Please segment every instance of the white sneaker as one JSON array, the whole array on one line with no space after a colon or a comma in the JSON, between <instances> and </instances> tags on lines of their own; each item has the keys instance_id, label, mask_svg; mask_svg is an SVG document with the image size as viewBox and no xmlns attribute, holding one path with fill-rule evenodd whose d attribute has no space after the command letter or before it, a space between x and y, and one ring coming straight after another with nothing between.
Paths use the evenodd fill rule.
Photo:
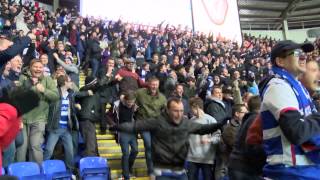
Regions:
<instances>
[{"instance_id":1,"label":"white sneaker","mask_svg":"<svg viewBox=\"0 0 320 180\"><path fill-rule=\"evenodd\" d=\"M72 179L73 180L77 180L76 176L72 174L71 180Z\"/></svg>"}]
</instances>

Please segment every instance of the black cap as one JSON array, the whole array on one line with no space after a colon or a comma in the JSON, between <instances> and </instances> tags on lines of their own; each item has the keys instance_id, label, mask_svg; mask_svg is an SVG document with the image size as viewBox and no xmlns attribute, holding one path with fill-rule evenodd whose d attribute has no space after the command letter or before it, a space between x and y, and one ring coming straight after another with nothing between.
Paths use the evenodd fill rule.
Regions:
<instances>
[{"instance_id":1,"label":"black cap","mask_svg":"<svg viewBox=\"0 0 320 180\"><path fill-rule=\"evenodd\" d=\"M285 41L280 41L272 48L271 55L271 60L273 64L275 63L275 59L281 55L285 52L296 49L301 49L305 52L310 52L314 50L314 47L312 43L307 43L299 44L294 42L290 40L283 40Z\"/></svg>"}]
</instances>

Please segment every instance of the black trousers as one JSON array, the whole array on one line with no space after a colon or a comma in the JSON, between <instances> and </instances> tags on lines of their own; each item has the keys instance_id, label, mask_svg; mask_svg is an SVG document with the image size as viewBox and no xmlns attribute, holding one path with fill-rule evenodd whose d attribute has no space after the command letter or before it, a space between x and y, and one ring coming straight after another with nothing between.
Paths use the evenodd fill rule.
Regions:
<instances>
[{"instance_id":1,"label":"black trousers","mask_svg":"<svg viewBox=\"0 0 320 180\"><path fill-rule=\"evenodd\" d=\"M236 170L229 168L228 171L229 179L232 180L263 180L263 178L257 175L252 174L237 170Z\"/></svg>"},{"instance_id":2,"label":"black trousers","mask_svg":"<svg viewBox=\"0 0 320 180\"><path fill-rule=\"evenodd\" d=\"M85 150L83 156L98 156L97 145L96 133L95 129L95 123L89 120L82 120L84 121L79 121L80 131L85 143Z\"/></svg>"},{"instance_id":3,"label":"black trousers","mask_svg":"<svg viewBox=\"0 0 320 180\"><path fill-rule=\"evenodd\" d=\"M205 180L212 180L214 179L214 175L213 166L212 164L206 164L200 163L188 162L188 179L191 180L197 180L199 179L199 175L200 169L202 172L202 179Z\"/></svg>"}]
</instances>

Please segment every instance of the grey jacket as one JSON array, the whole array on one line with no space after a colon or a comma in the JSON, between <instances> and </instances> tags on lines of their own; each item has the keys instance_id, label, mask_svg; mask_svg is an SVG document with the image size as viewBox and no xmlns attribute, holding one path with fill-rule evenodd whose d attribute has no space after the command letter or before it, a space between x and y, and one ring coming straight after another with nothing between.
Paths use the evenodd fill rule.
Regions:
<instances>
[{"instance_id":1,"label":"grey jacket","mask_svg":"<svg viewBox=\"0 0 320 180\"><path fill-rule=\"evenodd\" d=\"M220 130L219 130L211 134L205 135L203 135L210 139L210 143L206 144L201 143L201 139L205 137L198 135L190 135L189 141L190 145L190 147L187 160L191 162L207 164L214 164L214 160L216 155L217 146L221 139L221 134ZM216 124L217 122L213 117L207 114L204 114L201 118L194 117L189 120L200 124Z\"/></svg>"}]
</instances>

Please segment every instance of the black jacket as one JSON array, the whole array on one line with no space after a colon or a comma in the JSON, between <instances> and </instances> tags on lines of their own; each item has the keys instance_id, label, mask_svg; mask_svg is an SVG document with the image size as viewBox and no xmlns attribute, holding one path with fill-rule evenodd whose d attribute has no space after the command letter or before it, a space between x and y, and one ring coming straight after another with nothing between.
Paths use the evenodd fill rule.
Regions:
<instances>
[{"instance_id":1,"label":"black jacket","mask_svg":"<svg viewBox=\"0 0 320 180\"><path fill-rule=\"evenodd\" d=\"M188 153L189 147L189 134L207 134L212 133L219 129L221 125L219 123L217 124L204 125L192 122L187 119L183 119L181 123L178 125L172 122L166 112L162 112L162 114L156 118L147 120L136 121L133 123L124 123L118 126L118 130L132 133L137 132L146 131L150 131L152 140L151 139L152 147L152 156L153 162L155 167L173 169L180 170L184 168L184 164Z\"/></svg>"},{"instance_id":2,"label":"black jacket","mask_svg":"<svg viewBox=\"0 0 320 180\"><path fill-rule=\"evenodd\" d=\"M210 115L216 119L218 123L219 123L226 119L228 116L225 105L224 105L220 102L217 101L213 99L207 99L204 105L204 109L205 113L209 114Z\"/></svg>"},{"instance_id":3,"label":"black jacket","mask_svg":"<svg viewBox=\"0 0 320 180\"><path fill-rule=\"evenodd\" d=\"M99 41L92 39L90 39L87 41L86 60L88 62L92 59L97 59L99 62L102 56L101 55L102 49L100 47Z\"/></svg>"},{"instance_id":4,"label":"black jacket","mask_svg":"<svg viewBox=\"0 0 320 180\"><path fill-rule=\"evenodd\" d=\"M263 147L259 145L250 145L246 144L246 139L248 130L257 115L257 113L247 113L243 118L242 124L238 132L236 141L235 142L233 149L230 156L229 162L233 162L229 164L229 168L240 171L244 171L244 172L253 174L254 175L258 175L262 174L262 169L266 162L266 156L264 152Z\"/></svg>"},{"instance_id":5,"label":"black jacket","mask_svg":"<svg viewBox=\"0 0 320 180\"><path fill-rule=\"evenodd\" d=\"M81 106L81 109L78 114L79 120L80 121L89 120L94 122L98 122L101 118L101 110L100 97L98 93L97 94L93 88L94 95L90 96L89 97L88 91L90 88L86 86L85 86L80 89L80 92L84 93L82 94L78 94L75 96L78 103L79 102Z\"/></svg>"},{"instance_id":6,"label":"black jacket","mask_svg":"<svg viewBox=\"0 0 320 180\"><path fill-rule=\"evenodd\" d=\"M118 70L119 69L114 68L112 73L111 77L106 77L107 69L102 67L98 73L98 83L99 89L98 87L98 92L100 96L100 102L103 103L113 103L118 97L118 88L117 84L119 82L115 80L115 75L117 74Z\"/></svg>"},{"instance_id":7,"label":"black jacket","mask_svg":"<svg viewBox=\"0 0 320 180\"><path fill-rule=\"evenodd\" d=\"M50 105L49 116L49 118L47 126L47 130L49 131L57 129L59 129L59 123L61 116L61 109L62 99L61 101L62 93L59 87L59 95L60 99ZM68 98L69 100L70 115L68 121L68 128L71 130L77 130L79 129L78 125L78 121L76 112L75 103L75 93L71 90L69 90ZM77 95L80 96L80 94Z\"/></svg>"}]
</instances>

